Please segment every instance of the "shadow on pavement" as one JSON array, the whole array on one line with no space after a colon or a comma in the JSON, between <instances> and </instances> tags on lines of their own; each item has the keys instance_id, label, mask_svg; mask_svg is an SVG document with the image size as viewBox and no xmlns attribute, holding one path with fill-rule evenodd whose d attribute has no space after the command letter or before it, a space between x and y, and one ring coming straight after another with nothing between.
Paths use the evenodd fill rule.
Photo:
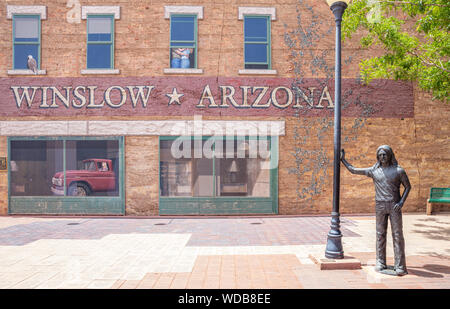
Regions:
<instances>
[{"instance_id":1,"label":"shadow on pavement","mask_svg":"<svg viewBox=\"0 0 450 309\"><path fill-rule=\"evenodd\" d=\"M433 272L431 272L419 270L416 268L408 267L408 272L413 275L415 275L419 277L430 278L443 278L444 276L440 274L437 274Z\"/></svg>"},{"instance_id":2,"label":"shadow on pavement","mask_svg":"<svg viewBox=\"0 0 450 309\"><path fill-rule=\"evenodd\" d=\"M432 264L427 264L423 266L423 268L429 271L431 271L437 273L450 274L450 267L444 265Z\"/></svg>"},{"instance_id":3,"label":"shadow on pavement","mask_svg":"<svg viewBox=\"0 0 450 309\"><path fill-rule=\"evenodd\" d=\"M423 224L414 224L414 227L422 228L420 229L412 230L413 233L416 233L421 234L426 237L430 239L437 240L446 240L450 239L450 228L446 227L438 226L434 226ZM444 222L436 222L442 224L447 224Z\"/></svg>"}]
</instances>

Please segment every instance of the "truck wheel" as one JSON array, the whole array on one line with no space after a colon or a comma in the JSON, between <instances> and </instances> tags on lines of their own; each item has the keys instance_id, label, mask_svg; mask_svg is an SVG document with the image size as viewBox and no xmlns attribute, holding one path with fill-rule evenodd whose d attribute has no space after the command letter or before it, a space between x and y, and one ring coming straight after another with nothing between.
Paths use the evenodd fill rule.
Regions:
<instances>
[{"instance_id":1,"label":"truck wheel","mask_svg":"<svg viewBox=\"0 0 450 309\"><path fill-rule=\"evenodd\" d=\"M68 194L71 196L88 196L90 193L89 187L86 185L82 183L74 183L69 186Z\"/></svg>"}]
</instances>

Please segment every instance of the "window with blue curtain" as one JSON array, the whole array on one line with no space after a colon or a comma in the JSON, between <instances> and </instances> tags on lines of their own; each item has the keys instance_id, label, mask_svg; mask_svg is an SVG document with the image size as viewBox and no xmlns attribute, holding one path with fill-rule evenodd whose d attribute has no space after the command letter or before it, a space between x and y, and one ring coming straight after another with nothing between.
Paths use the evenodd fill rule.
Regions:
<instances>
[{"instance_id":1,"label":"window with blue curtain","mask_svg":"<svg viewBox=\"0 0 450 309\"><path fill-rule=\"evenodd\" d=\"M171 68L196 68L197 64L197 57L196 53L197 49L197 15L171 15L170 22L170 58Z\"/></svg>"},{"instance_id":2,"label":"window with blue curtain","mask_svg":"<svg viewBox=\"0 0 450 309\"><path fill-rule=\"evenodd\" d=\"M87 20L87 69L114 69L114 15L88 15Z\"/></svg>"},{"instance_id":3,"label":"window with blue curtain","mask_svg":"<svg viewBox=\"0 0 450 309\"><path fill-rule=\"evenodd\" d=\"M244 59L245 69L270 69L270 21L269 16L244 16Z\"/></svg>"},{"instance_id":4,"label":"window with blue curtain","mask_svg":"<svg viewBox=\"0 0 450 309\"><path fill-rule=\"evenodd\" d=\"M28 69L27 63L29 54L33 56L37 63L38 69L40 68L40 22L41 24L40 15L13 15L13 69Z\"/></svg>"}]
</instances>

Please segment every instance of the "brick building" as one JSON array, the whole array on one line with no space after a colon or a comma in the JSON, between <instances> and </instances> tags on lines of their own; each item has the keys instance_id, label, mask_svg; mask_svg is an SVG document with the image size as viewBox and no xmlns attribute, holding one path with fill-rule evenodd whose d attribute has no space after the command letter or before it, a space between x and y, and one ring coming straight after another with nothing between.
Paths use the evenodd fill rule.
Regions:
<instances>
[{"instance_id":1,"label":"brick building","mask_svg":"<svg viewBox=\"0 0 450 309\"><path fill-rule=\"evenodd\" d=\"M333 162L334 50L334 19L325 1L307 0L264 1L173 1L1 0L0 5L0 164L0 214L105 214L128 215L212 214L327 214L331 211ZM358 62L369 54L378 54L378 49L362 50L356 37L343 43L342 60L343 94L342 145L350 162L356 166L372 166L375 161L375 151L379 145L388 144L393 148L399 163L408 173L413 188L404 207L404 211L424 211L430 187L448 186L450 106L436 102L410 82L377 80L367 86L358 81ZM374 190L370 179L356 176L341 170L341 213L373 213ZM29 54L36 60L36 70L28 70Z\"/></svg>"}]
</instances>

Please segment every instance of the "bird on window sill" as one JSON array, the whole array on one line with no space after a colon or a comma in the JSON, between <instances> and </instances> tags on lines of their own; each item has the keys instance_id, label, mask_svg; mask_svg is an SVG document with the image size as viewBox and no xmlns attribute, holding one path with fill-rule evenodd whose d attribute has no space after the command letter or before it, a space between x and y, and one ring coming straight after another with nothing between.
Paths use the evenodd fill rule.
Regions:
<instances>
[{"instance_id":1,"label":"bird on window sill","mask_svg":"<svg viewBox=\"0 0 450 309\"><path fill-rule=\"evenodd\" d=\"M28 57L27 66L29 70L34 71L32 72L36 75L38 74L37 63L35 59L34 59L32 55L28 55Z\"/></svg>"}]
</instances>

